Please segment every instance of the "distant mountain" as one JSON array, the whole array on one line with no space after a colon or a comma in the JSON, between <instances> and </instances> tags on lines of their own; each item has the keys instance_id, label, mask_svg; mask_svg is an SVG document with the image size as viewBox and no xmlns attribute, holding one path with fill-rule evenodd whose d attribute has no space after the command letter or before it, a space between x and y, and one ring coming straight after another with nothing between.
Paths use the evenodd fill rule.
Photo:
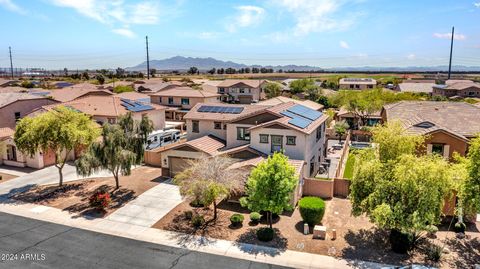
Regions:
<instances>
[{"instance_id":1,"label":"distant mountain","mask_svg":"<svg viewBox=\"0 0 480 269\"><path fill-rule=\"evenodd\" d=\"M204 71L209 70L213 68L234 68L236 69L250 67L259 67L271 68L275 70L283 69L284 70L288 70L305 71L316 70L314 71L322 70L322 68L310 66L300 66L296 65L274 66L249 65L241 64L230 61L223 61L215 59L210 57L206 58L186 57L178 56L173 57L161 60L150 60L150 68L154 68L158 70L168 71L171 70L187 70L191 67L196 67L200 70ZM125 68L129 71L135 71L144 70L148 67L146 61L136 66Z\"/></svg>"},{"instance_id":2,"label":"distant mountain","mask_svg":"<svg viewBox=\"0 0 480 269\"><path fill-rule=\"evenodd\" d=\"M236 69L250 67L260 67L270 68L276 70L283 69L281 70L310 71L341 72L395 72L441 72L448 71L448 66L421 66L399 67L370 67L372 66L357 67L320 68L320 67L304 65L279 65L275 66L269 65L265 66L259 65L248 65L227 61L218 60L210 57L206 58L176 56L161 60L150 60L150 67L162 71L169 71L176 70L180 71L187 70L191 67L196 67L203 72L215 68L234 68ZM480 66L467 66L457 65L452 67L452 71L457 72L480 72ZM136 66L125 68L129 71L145 71L148 63L144 62Z\"/></svg>"}]
</instances>

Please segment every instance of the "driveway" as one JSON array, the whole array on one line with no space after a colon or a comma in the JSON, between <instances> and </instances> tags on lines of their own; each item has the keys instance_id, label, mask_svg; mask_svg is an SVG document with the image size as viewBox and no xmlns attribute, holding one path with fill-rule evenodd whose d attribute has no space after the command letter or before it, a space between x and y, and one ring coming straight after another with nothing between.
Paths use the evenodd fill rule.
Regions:
<instances>
[{"instance_id":1,"label":"driveway","mask_svg":"<svg viewBox=\"0 0 480 269\"><path fill-rule=\"evenodd\" d=\"M167 180L148 190L135 199L106 217L107 220L131 224L146 227L150 227L163 217L171 210L181 203L182 199L180 195L178 186L174 185L171 180Z\"/></svg>"},{"instance_id":2,"label":"driveway","mask_svg":"<svg viewBox=\"0 0 480 269\"><path fill-rule=\"evenodd\" d=\"M10 193L27 190L33 186L38 185L54 184L59 182L59 178L58 169L54 166L50 166L30 173L28 173L20 176L16 178L0 184L0 196ZM89 177L83 177L77 176L75 166L70 163L66 163L63 169L64 182L74 181L85 178L110 177L112 176L111 173L105 170L98 173L93 174ZM10 173L3 166L5 173Z\"/></svg>"},{"instance_id":3,"label":"driveway","mask_svg":"<svg viewBox=\"0 0 480 269\"><path fill-rule=\"evenodd\" d=\"M12 258L8 261L0 260L0 268L89 268L180 268L189 268L210 269L223 268L227 269L268 268L278 269L286 267L200 252L109 235L42 221L25 218L4 213L0 213L0 257Z\"/></svg>"}]
</instances>

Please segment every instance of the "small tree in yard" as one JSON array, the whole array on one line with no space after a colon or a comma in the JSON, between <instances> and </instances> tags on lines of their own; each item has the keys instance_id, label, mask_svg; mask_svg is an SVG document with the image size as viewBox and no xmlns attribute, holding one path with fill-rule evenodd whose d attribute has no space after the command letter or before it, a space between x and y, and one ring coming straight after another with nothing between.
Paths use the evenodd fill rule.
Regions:
<instances>
[{"instance_id":1,"label":"small tree in yard","mask_svg":"<svg viewBox=\"0 0 480 269\"><path fill-rule=\"evenodd\" d=\"M191 161L189 163L188 169L187 169L175 176L175 182L179 185L181 195L206 206L213 204L214 213L213 220L217 220L217 203L222 200L230 196L231 193L238 190L241 186L246 176L241 170L229 169L234 162L232 158L217 156L212 158L203 158Z\"/></svg>"},{"instance_id":2,"label":"small tree in yard","mask_svg":"<svg viewBox=\"0 0 480 269\"><path fill-rule=\"evenodd\" d=\"M14 139L16 145L19 150L33 156L38 150L42 150L44 153L50 150L54 152L55 156L55 167L57 167L59 174L59 186L63 185L63 175L62 170L69 156L77 147L90 145L94 139L98 138L99 132L93 121L86 115L66 107L60 106L52 110L33 117L25 117L17 124Z\"/></svg>"},{"instance_id":3,"label":"small tree in yard","mask_svg":"<svg viewBox=\"0 0 480 269\"><path fill-rule=\"evenodd\" d=\"M119 123L115 125L105 124L102 128L102 141L95 142L91 145L86 153L76 161L77 173L83 176L88 176L103 169L109 170L114 176L117 190L119 187L119 175L130 175L132 166L141 164L143 160L144 148L144 144L146 143L148 134L153 131L153 124L145 115L140 122L134 121L130 112L128 114L120 118Z\"/></svg>"},{"instance_id":4,"label":"small tree in yard","mask_svg":"<svg viewBox=\"0 0 480 269\"><path fill-rule=\"evenodd\" d=\"M295 175L295 168L288 163L288 157L281 153L277 152L261 163L255 168L252 171L246 185L246 193L247 197L243 197L240 201L242 206L246 206L252 211L258 212L263 211L267 213L267 221L271 230L272 228L272 214L280 214L286 209L291 209L290 201L298 180Z\"/></svg>"},{"instance_id":5,"label":"small tree in yard","mask_svg":"<svg viewBox=\"0 0 480 269\"><path fill-rule=\"evenodd\" d=\"M349 127L348 123L345 121L340 121L335 123L334 128L336 134L339 138L339 143L341 143L342 137L347 131Z\"/></svg>"},{"instance_id":6,"label":"small tree in yard","mask_svg":"<svg viewBox=\"0 0 480 269\"><path fill-rule=\"evenodd\" d=\"M279 84L275 82L269 82L264 86L264 90L267 97L268 98L273 98L279 96L281 93L282 88L281 88L280 84Z\"/></svg>"}]
</instances>

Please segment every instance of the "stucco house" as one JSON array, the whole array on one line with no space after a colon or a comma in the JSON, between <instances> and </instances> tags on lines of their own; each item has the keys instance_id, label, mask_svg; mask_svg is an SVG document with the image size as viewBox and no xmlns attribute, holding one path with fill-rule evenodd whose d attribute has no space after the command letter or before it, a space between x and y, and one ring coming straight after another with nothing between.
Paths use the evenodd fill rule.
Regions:
<instances>
[{"instance_id":1,"label":"stucco house","mask_svg":"<svg viewBox=\"0 0 480 269\"><path fill-rule=\"evenodd\" d=\"M471 97L476 97L476 98L480 97L480 83L474 82L470 80L447 80L445 84L441 85L434 85L432 95L435 96L442 96L450 98L458 97L463 98Z\"/></svg>"},{"instance_id":2,"label":"stucco house","mask_svg":"<svg viewBox=\"0 0 480 269\"><path fill-rule=\"evenodd\" d=\"M81 98L91 96L108 96L113 94L110 91L99 89L95 85L87 83L77 84L72 86L54 90L51 90L48 96L58 101L63 102L67 102L75 100Z\"/></svg>"},{"instance_id":3,"label":"stucco house","mask_svg":"<svg viewBox=\"0 0 480 269\"><path fill-rule=\"evenodd\" d=\"M339 87L340 89L349 90L359 90L372 89L376 87L377 83L378 82L374 79L370 78L343 78L339 80Z\"/></svg>"},{"instance_id":4,"label":"stucco house","mask_svg":"<svg viewBox=\"0 0 480 269\"><path fill-rule=\"evenodd\" d=\"M469 141L480 133L480 122L479 118L480 112L480 108L474 105L462 102L445 102L423 101L403 101L396 103L387 105L383 107L381 114L383 122L400 121L408 132L427 136L426 137L424 152L429 154L434 153L441 155L448 159L452 159L453 153L456 152L463 156L467 153Z\"/></svg>"},{"instance_id":5,"label":"stucco house","mask_svg":"<svg viewBox=\"0 0 480 269\"><path fill-rule=\"evenodd\" d=\"M278 105L284 103L292 102L298 104L299 104L317 111L322 111L324 107L323 105L313 101L309 100L303 100L295 99L283 96L278 96L262 101L258 102L257 105L271 106Z\"/></svg>"},{"instance_id":6,"label":"stucco house","mask_svg":"<svg viewBox=\"0 0 480 269\"><path fill-rule=\"evenodd\" d=\"M265 80L242 80L228 79L223 81L217 85L217 92L222 95L220 99L224 102L245 104L249 104L253 103L258 102L265 99L265 93L262 86L268 82Z\"/></svg>"}]
</instances>

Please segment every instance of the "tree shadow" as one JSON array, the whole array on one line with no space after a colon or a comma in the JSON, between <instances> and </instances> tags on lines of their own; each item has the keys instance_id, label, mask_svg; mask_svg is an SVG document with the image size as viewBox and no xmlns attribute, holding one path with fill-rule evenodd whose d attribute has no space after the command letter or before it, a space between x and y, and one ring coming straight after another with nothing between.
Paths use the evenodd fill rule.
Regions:
<instances>
[{"instance_id":1,"label":"tree shadow","mask_svg":"<svg viewBox=\"0 0 480 269\"><path fill-rule=\"evenodd\" d=\"M14 195L15 196L28 191L32 189L33 188L35 188L39 185L33 184L29 184L21 187L10 189L9 192L4 194L0 195L0 202L4 204L16 204L25 203L22 201L14 199Z\"/></svg>"},{"instance_id":2,"label":"tree shadow","mask_svg":"<svg viewBox=\"0 0 480 269\"><path fill-rule=\"evenodd\" d=\"M249 228L246 232L242 234L234 241L234 245L238 247L242 251L250 254L257 255L264 255L273 257L278 255L281 253L286 251L288 244L288 239L283 236L278 229L274 228L275 233L274 240L267 242L265 242L258 240L256 233L258 229L254 228Z\"/></svg>"},{"instance_id":3,"label":"tree shadow","mask_svg":"<svg viewBox=\"0 0 480 269\"><path fill-rule=\"evenodd\" d=\"M52 186L44 187L36 185L28 185L17 189L13 189L9 192L12 193L8 198L28 203L47 203L55 200L61 198L71 196L73 192L80 191L84 189L84 183L77 183L75 184L67 184L60 186Z\"/></svg>"}]
</instances>

